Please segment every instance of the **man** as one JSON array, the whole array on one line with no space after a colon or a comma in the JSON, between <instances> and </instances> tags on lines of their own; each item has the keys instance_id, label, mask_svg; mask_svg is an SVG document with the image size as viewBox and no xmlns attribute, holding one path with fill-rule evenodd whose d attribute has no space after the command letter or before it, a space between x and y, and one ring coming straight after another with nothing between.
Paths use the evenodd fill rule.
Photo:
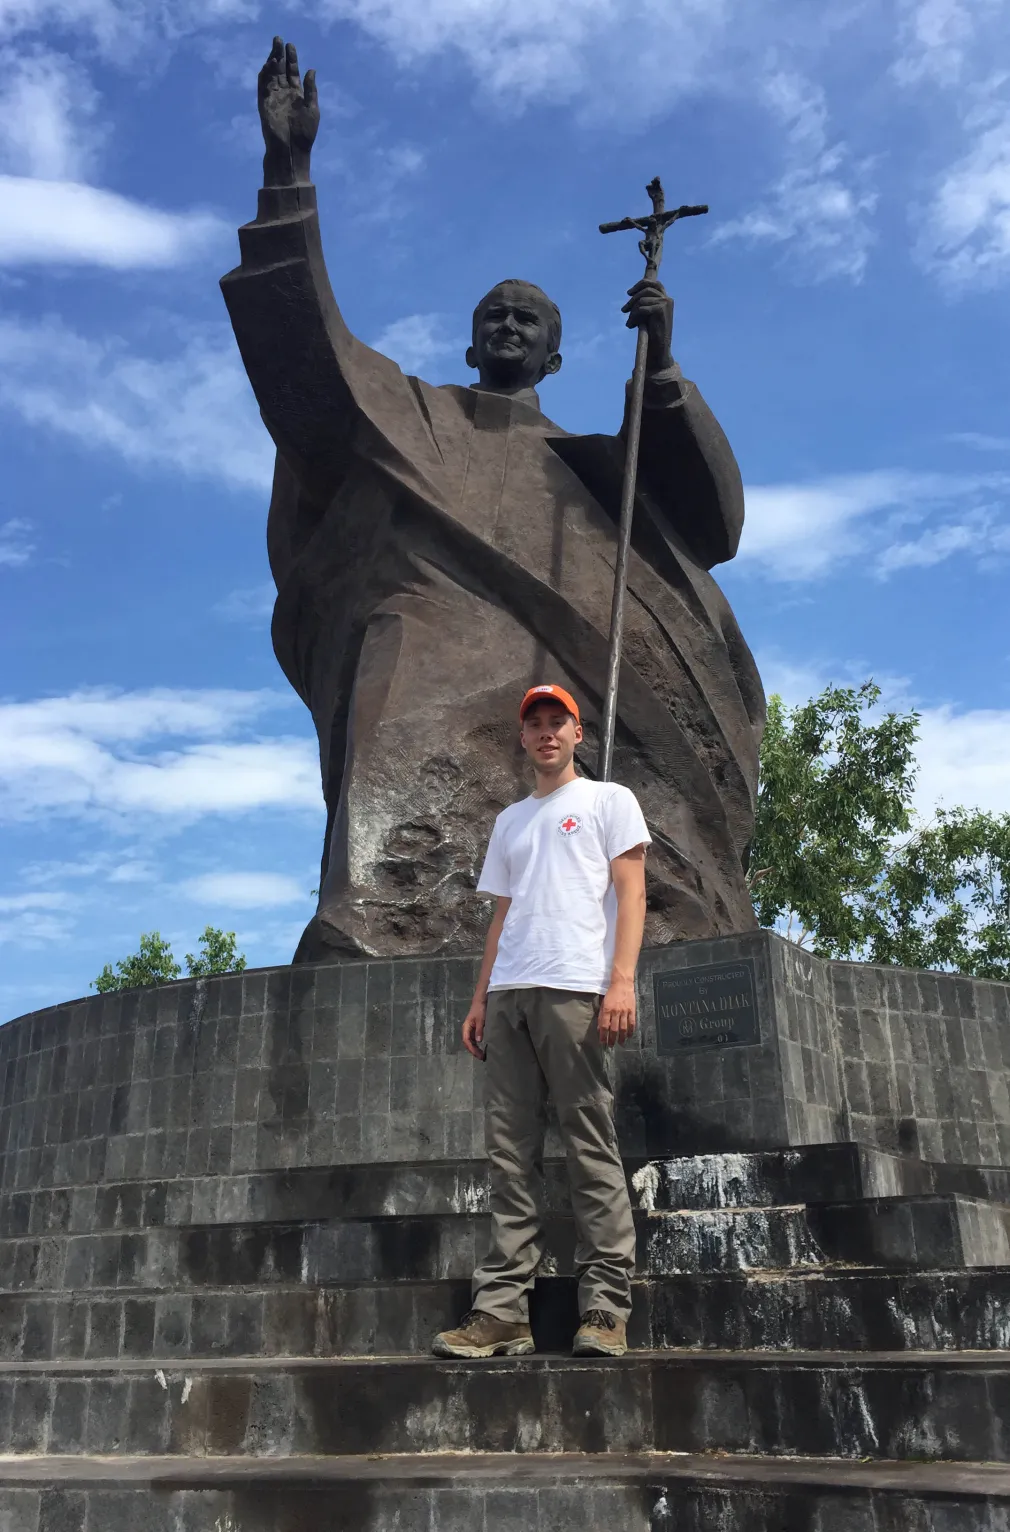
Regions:
<instances>
[{"instance_id":1,"label":"man","mask_svg":"<svg viewBox=\"0 0 1010 1532\"><path fill-rule=\"evenodd\" d=\"M553 1100L566 1153L577 1239L576 1254L581 1322L574 1344L575 1355L624 1355L636 1250L635 1228L614 1126L606 1050L632 1036L636 1020L635 974L645 923L644 851L651 840L640 807L627 787L578 777L573 757L583 735L578 705L566 688L545 684L528 690L520 707L521 743L535 770L534 794L504 810L496 820L477 891L497 898L474 998L463 1026L463 1043L474 1057L485 1060L486 1147L491 1167L491 1245L473 1278L472 1307L457 1329L436 1336L434 1354L459 1358L525 1355L534 1348L528 1317L528 1296L543 1250L542 1165L548 1093Z\"/></svg>"},{"instance_id":2,"label":"man","mask_svg":"<svg viewBox=\"0 0 1010 1532\"><path fill-rule=\"evenodd\" d=\"M624 449L623 436L571 436L543 415L536 388L560 369L561 316L542 290L522 281L501 282L477 304L467 362L479 375L475 385L430 387L353 336L334 300L323 257L309 158L320 119L314 77L301 83L295 50L278 39L258 83L265 152L258 218L240 231L242 263L222 284L241 353L277 453L267 544L278 593L272 636L281 667L310 709L318 736L327 818L319 908L298 949L299 961L349 954L414 954L472 950L483 935L469 890L495 814L518 795L523 758L504 749L502 722L513 702L547 668L578 700L589 738L583 756L590 770L604 689ZM735 553L744 514L739 471L719 424L670 356L672 303L659 282L638 283L625 307L629 326L649 332L648 373L628 586L614 774L635 789L653 834L647 931L651 942L716 935L754 926L743 866L752 831L763 698L753 661L709 568ZM389 317L443 302L393 291L387 297ZM378 232L375 283L393 279Z\"/></svg>"}]
</instances>

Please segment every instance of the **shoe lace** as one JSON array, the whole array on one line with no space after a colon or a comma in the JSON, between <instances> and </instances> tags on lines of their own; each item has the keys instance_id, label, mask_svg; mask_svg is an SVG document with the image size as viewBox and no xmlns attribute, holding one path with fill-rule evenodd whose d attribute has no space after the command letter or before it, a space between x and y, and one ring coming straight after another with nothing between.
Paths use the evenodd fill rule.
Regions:
<instances>
[{"instance_id":1,"label":"shoe lace","mask_svg":"<svg viewBox=\"0 0 1010 1532\"><path fill-rule=\"evenodd\" d=\"M458 1329L463 1330L475 1327L486 1320L488 1316L475 1308L467 1312L459 1322Z\"/></svg>"},{"instance_id":2,"label":"shoe lace","mask_svg":"<svg viewBox=\"0 0 1010 1532\"><path fill-rule=\"evenodd\" d=\"M609 1311L595 1310L590 1310L582 1318L583 1326L601 1329L612 1330L616 1329L616 1319Z\"/></svg>"}]
</instances>

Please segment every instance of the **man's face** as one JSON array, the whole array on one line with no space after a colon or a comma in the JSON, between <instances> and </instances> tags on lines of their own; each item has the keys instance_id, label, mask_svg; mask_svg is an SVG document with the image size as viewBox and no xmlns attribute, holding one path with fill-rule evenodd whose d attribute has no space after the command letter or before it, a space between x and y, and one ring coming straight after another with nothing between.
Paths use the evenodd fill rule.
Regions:
<instances>
[{"instance_id":1,"label":"man's face","mask_svg":"<svg viewBox=\"0 0 1010 1532\"><path fill-rule=\"evenodd\" d=\"M560 773L567 769L573 759L576 745L582 741L583 731L572 715L555 703L538 703L528 710L523 720L521 732L521 742L527 755L539 772L549 774Z\"/></svg>"},{"instance_id":2,"label":"man's face","mask_svg":"<svg viewBox=\"0 0 1010 1532\"><path fill-rule=\"evenodd\" d=\"M505 283L486 303L475 326L473 344L474 363L477 367L482 381L501 387L533 387L550 371L556 370L550 343L550 324L553 316L527 290Z\"/></svg>"}]
</instances>

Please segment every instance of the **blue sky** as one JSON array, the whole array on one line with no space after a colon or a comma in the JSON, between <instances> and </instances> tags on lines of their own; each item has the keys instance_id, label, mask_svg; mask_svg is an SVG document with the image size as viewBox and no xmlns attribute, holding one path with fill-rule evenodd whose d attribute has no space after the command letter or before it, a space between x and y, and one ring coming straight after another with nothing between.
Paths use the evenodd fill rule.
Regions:
<instances>
[{"instance_id":1,"label":"blue sky","mask_svg":"<svg viewBox=\"0 0 1010 1532\"><path fill-rule=\"evenodd\" d=\"M832 10L798 0L334 0L271 7L250 0L0 0L0 429L6 466L0 508L0 1018L85 992L98 970L156 927L185 954L207 922L235 929L251 963L285 962L312 907L322 825L314 735L272 658L264 533L271 453L234 350L216 281L236 260L235 225L253 216L261 166L254 78L276 30L318 71L323 120L314 162L332 285L355 332L436 383L468 379L463 360L472 303L498 278L528 276L554 295L565 317L564 370L541 391L545 410L571 430L615 429L634 346L618 311L641 265L630 236L599 237L596 224L645 207L644 183L660 172L671 201L709 201L713 211L670 235L664 276L676 300L675 352L727 428L749 489L742 555L720 575L771 689L798 701L829 680L879 679L891 700L923 709L919 800L1007 808L1010 764L1008 301L1010 274L1010 0L848 0Z\"/></svg>"}]
</instances>

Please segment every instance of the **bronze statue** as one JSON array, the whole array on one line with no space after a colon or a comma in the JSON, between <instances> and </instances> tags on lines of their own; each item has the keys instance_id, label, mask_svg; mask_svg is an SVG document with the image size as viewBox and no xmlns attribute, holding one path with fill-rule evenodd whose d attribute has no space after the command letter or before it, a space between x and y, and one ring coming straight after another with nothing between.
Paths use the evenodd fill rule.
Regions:
<instances>
[{"instance_id":1,"label":"bronze statue","mask_svg":"<svg viewBox=\"0 0 1010 1532\"><path fill-rule=\"evenodd\" d=\"M577 697L587 726L581 769L595 774L595 735L604 696L624 453L624 436L572 436L543 415L536 386L560 369L561 315L544 293L524 281L503 281L477 304L467 359L479 382L433 388L357 340L344 324L326 275L309 164L320 116L313 73L300 82L296 51L277 39L258 84L266 152L257 220L240 229L241 265L221 282L243 359L277 452L267 543L278 591L272 636L280 665L313 714L319 741L327 820L318 911L302 938L295 961L345 954L399 954L477 949L486 913L472 896L475 869L496 813L524 791L520 750L502 767L502 745L517 735L514 701L532 683L555 680ZM710 569L736 552L744 514L739 470L717 421L670 356L673 304L657 279L636 283L625 306L629 326L648 332L644 409L626 599L613 775L638 795L652 831L646 940L655 943L745 930L755 924L745 879L765 700L753 660Z\"/></svg>"}]
</instances>

